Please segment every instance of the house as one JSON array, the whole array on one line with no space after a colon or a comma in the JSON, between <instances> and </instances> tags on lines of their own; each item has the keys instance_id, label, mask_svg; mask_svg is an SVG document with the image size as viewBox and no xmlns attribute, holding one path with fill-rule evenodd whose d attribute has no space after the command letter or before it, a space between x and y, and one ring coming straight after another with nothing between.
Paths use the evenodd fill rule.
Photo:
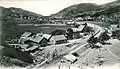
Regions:
<instances>
[{"instance_id":1,"label":"house","mask_svg":"<svg viewBox=\"0 0 120 69\"><path fill-rule=\"evenodd\" d=\"M43 38L44 36L48 41L51 36L50 34L43 34Z\"/></svg>"},{"instance_id":2,"label":"house","mask_svg":"<svg viewBox=\"0 0 120 69\"><path fill-rule=\"evenodd\" d=\"M109 28L112 32L114 30L119 26L116 24L111 24Z\"/></svg>"},{"instance_id":3,"label":"house","mask_svg":"<svg viewBox=\"0 0 120 69\"><path fill-rule=\"evenodd\" d=\"M20 36L19 43L20 43L24 42L26 39L27 38L33 36L33 33L29 32L24 32L21 37Z\"/></svg>"},{"instance_id":4,"label":"house","mask_svg":"<svg viewBox=\"0 0 120 69\"><path fill-rule=\"evenodd\" d=\"M112 37L119 39L120 39L120 28L118 27L113 30L112 31Z\"/></svg>"},{"instance_id":5,"label":"house","mask_svg":"<svg viewBox=\"0 0 120 69\"><path fill-rule=\"evenodd\" d=\"M79 31L83 32L87 26L87 23L86 23L82 25L81 25L78 27Z\"/></svg>"},{"instance_id":6,"label":"house","mask_svg":"<svg viewBox=\"0 0 120 69\"><path fill-rule=\"evenodd\" d=\"M77 39L81 37L80 33L83 33L83 31L86 26L87 25L81 25L77 28L71 28L67 29L67 38L70 39Z\"/></svg>"},{"instance_id":7,"label":"house","mask_svg":"<svg viewBox=\"0 0 120 69\"><path fill-rule=\"evenodd\" d=\"M38 45L42 46L46 46L48 43L48 41L45 37L37 35L33 35L32 37L28 37L26 41L24 41L25 44L36 45L37 45L40 46Z\"/></svg>"},{"instance_id":8,"label":"house","mask_svg":"<svg viewBox=\"0 0 120 69\"><path fill-rule=\"evenodd\" d=\"M58 44L67 43L67 38L63 35L54 35L50 37L49 40L51 44Z\"/></svg>"},{"instance_id":9,"label":"house","mask_svg":"<svg viewBox=\"0 0 120 69\"><path fill-rule=\"evenodd\" d=\"M80 30L77 28L69 28L67 31L67 38L70 39L75 39L80 38Z\"/></svg>"},{"instance_id":10,"label":"house","mask_svg":"<svg viewBox=\"0 0 120 69\"><path fill-rule=\"evenodd\" d=\"M81 20L82 22L83 18L81 17L77 17L76 20Z\"/></svg>"},{"instance_id":11,"label":"house","mask_svg":"<svg viewBox=\"0 0 120 69\"><path fill-rule=\"evenodd\" d=\"M22 51L29 52L37 51L35 50L39 48L38 46L29 46L28 44L24 44L20 46Z\"/></svg>"}]
</instances>

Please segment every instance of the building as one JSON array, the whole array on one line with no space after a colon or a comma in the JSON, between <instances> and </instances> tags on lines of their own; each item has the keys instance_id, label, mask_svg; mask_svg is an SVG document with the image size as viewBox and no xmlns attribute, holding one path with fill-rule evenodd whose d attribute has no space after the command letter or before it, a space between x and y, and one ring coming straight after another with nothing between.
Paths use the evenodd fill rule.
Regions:
<instances>
[{"instance_id":1,"label":"building","mask_svg":"<svg viewBox=\"0 0 120 69\"><path fill-rule=\"evenodd\" d=\"M51 36L50 34L43 34L43 38L44 36L48 41Z\"/></svg>"},{"instance_id":2,"label":"building","mask_svg":"<svg viewBox=\"0 0 120 69\"><path fill-rule=\"evenodd\" d=\"M112 37L115 38L119 39L120 41L120 27L118 27L112 30Z\"/></svg>"},{"instance_id":3,"label":"building","mask_svg":"<svg viewBox=\"0 0 120 69\"><path fill-rule=\"evenodd\" d=\"M49 40L51 44L58 44L67 43L67 38L63 35L54 35L50 37Z\"/></svg>"},{"instance_id":4,"label":"building","mask_svg":"<svg viewBox=\"0 0 120 69\"><path fill-rule=\"evenodd\" d=\"M20 38L19 41L19 43L23 43L26 39L27 38L33 36L33 33L29 32L24 32Z\"/></svg>"},{"instance_id":5,"label":"building","mask_svg":"<svg viewBox=\"0 0 120 69\"><path fill-rule=\"evenodd\" d=\"M71 54L67 54L69 55L65 55L64 58L72 63L75 63L73 62L77 61L77 57Z\"/></svg>"},{"instance_id":6,"label":"building","mask_svg":"<svg viewBox=\"0 0 120 69\"><path fill-rule=\"evenodd\" d=\"M36 45L40 46L38 45L43 46L44 46L48 45L48 41L45 37L37 35L33 35L32 37L27 38L27 40L23 42L26 44L30 44L31 46Z\"/></svg>"},{"instance_id":7,"label":"building","mask_svg":"<svg viewBox=\"0 0 120 69\"><path fill-rule=\"evenodd\" d=\"M109 28L112 32L114 30L119 26L116 24L111 24Z\"/></svg>"},{"instance_id":8,"label":"building","mask_svg":"<svg viewBox=\"0 0 120 69\"><path fill-rule=\"evenodd\" d=\"M81 37L80 33L83 33L84 29L86 26L87 25L81 25L77 28L71 28L67 29L67 38L70 39L77 39Z\"/></svg>"}]
</instances>

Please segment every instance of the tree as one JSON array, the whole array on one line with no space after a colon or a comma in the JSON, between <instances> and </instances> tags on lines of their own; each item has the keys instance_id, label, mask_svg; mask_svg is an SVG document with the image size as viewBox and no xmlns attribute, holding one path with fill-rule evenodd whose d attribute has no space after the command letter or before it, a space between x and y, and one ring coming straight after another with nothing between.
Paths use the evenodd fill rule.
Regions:
<instances>
[{"instance_id":1,"label":"tree","mask_svg":"<svg viewBox=\"0 0 120 69\"><path fill-rule=\"evenodd\" d=\"M54 59L58 57L58 53L56 49L55 49L52 55L52 59Z\"/></svg>"},{"instance_id":2,"label":"tree","mask_svg":"<svg viewBox=\"0 0 120 69\"><path fill-rule=\"evenodd\" d=\"M110 39L110 37L111 36L107 35L107 32L103 32L100 36L99 39L102 44L106 43L104 42Z\"/></svg>"},{"instance_id":3,"label":"tree","mask_svg":"<svg viewBox=\"0 0 120 69\"><path fill-rule=\"evenodd\" d=\"M66 35L66 31L58 29L55 30L50 33L53 35Z\"/></svg>"}]
</instances>

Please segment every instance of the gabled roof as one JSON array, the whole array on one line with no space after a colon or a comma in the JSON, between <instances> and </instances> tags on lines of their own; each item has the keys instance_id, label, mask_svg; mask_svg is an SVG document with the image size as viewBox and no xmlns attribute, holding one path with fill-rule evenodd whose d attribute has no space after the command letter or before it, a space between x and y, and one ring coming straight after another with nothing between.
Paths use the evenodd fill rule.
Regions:
<instances>
[{"instance_id":1,"label":"gabled roof","mask_svg":"<svg viewBox=\"0 0 120 69\"><path fill-rule=\"evenodd\" d=\"M50 38L51 40L51 38L54 39L56 41L62 40L66 40L67 38L63 35L55 35Z\"/></svg>"},{"instance_id":2,"label":"gabled roof","mask_svg":"<svg viewBox=\"0 0 120 69\"><path fill-rule=\"evenodd\" d=\"M111 24L109 28L111 29L109 30L115 31L118 27L119 26L115 24Z\"/></svg>"},{"instance_id":3,"label":"gabled roof","mask_svg":"<svg viewBox=\"0 0 120 69\"><path fill-rule=\"evenodd\" d=\"M77 28L71 28L73 32L79 32L82 31Z\"/></svg>"},{"instance_id":4,"label":"gabled roof","mask_svg":"<svg viewBox=\"0 0 120 69\"><path fill-rule=\"evenodd\" d=\"M29 32L24 32L26 33L23 33L21 37L28 37L33 33Z\"/></svg>"},{"instance_id":5,"label":"gabled roof","mask_svg":"<svg viewBox=\"0 0 120 69\"><path fill-rule=\"evenodd\" d=\"M73 62L78 58L74 56L75 55L69 54L67 55L66 55L63 57L71 62Z\"/></svg>"},{"instance_id":6,"label":"gabled roof","mask_svg":"<svg viewBox=\"0 0 120 69\"><path fill-rule=\"evenodd\" d=\"M81 31L87 26L85 25L81 25L77 28Z\"/></svg>"},{"instance_id":7,"label":"gabled roof","mask_svg":"<svg viewBox=\"0 0 120 69\"><path fill-rule=\"evenodd\" d=\"M118 31L119 30L120 32L120 28L117 28L112 31Z\"/></svg>"},{"instance_id":8,"label":"gabled roof","mask_svg":"<svg viewBox=\"0 0 120 69\"><path fill-rule=\"evenodd\" d=\"M110 28L117 28L118 25L112 24L111 23Z\"/></svg>"},{"instance_id":9,"label":"gabled roof","mask_svg":"<svg viewBox=\"0 0 120 69\"><path fill-rule=\"evenodd\" d=\"M43 34L42 38L43 37L46 37L44 38L48 39L52 36L48 34Z\"/></svg>"},{"instance_id":10,"label":"gabled roof","mask_svg":"<svg viewBox=\"0 0 120 69\"><path fill-rule=\"evenodd\" d=\"M42 39L43 39L45 38L38 35L33 35L33 36L28 38L28 40L39 43Z\"/></svg>"},{"instance_id":11,"label":"gabled roof","mask_svg":"<svg viewBox=\"0 0 120 69\"><path fill-rule=\"evenodd\" d=\"M71 28L73 32L81 32L86 26L85 25L81 25L77 28Z\"/></svg>"}]
</instances>

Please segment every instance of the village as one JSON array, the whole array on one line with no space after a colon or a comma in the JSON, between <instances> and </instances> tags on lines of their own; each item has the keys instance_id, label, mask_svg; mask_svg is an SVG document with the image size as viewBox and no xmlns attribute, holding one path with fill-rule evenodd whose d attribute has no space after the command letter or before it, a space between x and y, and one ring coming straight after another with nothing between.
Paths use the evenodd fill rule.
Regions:
<instances>
[{"instance_id":1,"label":"village","mask_svg":"<svg viewBox=\"0 0 120 69\"><path fill-rule=\"evenodd\" d=\"M12 54L13 57L17 59L21 60L28 63L32 63L32 65L30 67L32 66L34 68L38 68L44 65L49 64L61 58L61 57L65 59L64 60L73 64L78 61L80 55L90 48L101 48L103 44L104 45L108 43L105 42L112 38L113 37L115 39L120 39L120 33L115 31L119 31L120 28L119 25L111 25L109 28L109 29L101 27L97 25L89 23L83 22L79 22L75 23L73 28L69 28L66 30L61 30L57 29L52 32L51 34L42 33L33 33L28 31L24 32L21 36L16 42L8 41L9 47L10 47L9 50L6 51L7 55L5 56L10 56L8 55L11 51L14 53L15 54ZM12 50L12 49L16 49L17 50ZM7 52L9 51L10 51L8 54ZM60 59L59 61L61 62ZM17 53L17 57L16 55ZM63 60L62 62L64 62Z\"/></svg>"}]
</instances>

